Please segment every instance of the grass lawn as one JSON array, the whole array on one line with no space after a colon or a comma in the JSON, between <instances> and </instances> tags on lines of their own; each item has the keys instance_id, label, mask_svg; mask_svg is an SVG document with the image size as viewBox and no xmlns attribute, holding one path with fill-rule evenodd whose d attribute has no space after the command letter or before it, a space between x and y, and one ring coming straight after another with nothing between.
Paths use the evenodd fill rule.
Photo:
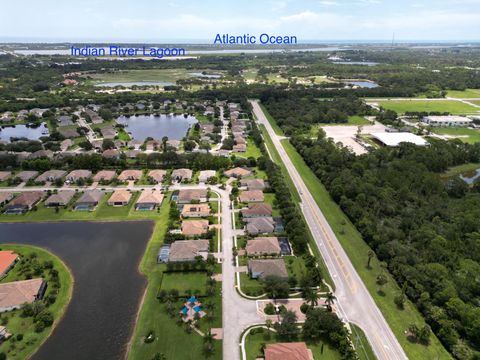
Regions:
<instances>
[{"instance_id":1,"label":"grass lawn","mask_svg":"<svg viewBox=\"0 0 480 360\"><path fill-rule=\"evenodd\" d=\"M249 273L240 273L240 286L243 292L247 295L254 296L258 296L264 294L263 285L259 280L251 279L248 274Z\"/></svg>"},{"instance_id":2,"label":"grass lawn","mask_svg":"<svg viewBox=\"0 0 480 360\"><path fill-rule=\"evenodd\" d=\"M205 295L206 291L206 283L207 279L206 272L172 272L168 273L163 273L161 285L161 290L170 291L168 290L177 289L180 296L187 296L188 291L199 296Z\"/></svg>"},{"instance_id":3,"label":"grass lawn","mask_svg":"<svg viewBox=\"0 0 480 360\"><path fill-rule=\"evenodd\" d=\"M452 114L465 114L480 113L480 109L459 101L451 100L436 100L432 101L424 100L417 100L413 99L411 100L390 100L378 101L378 104L384 108L392 110L402 114L406 112L448 112Z\"/></svg>"},{"instance_id":4,"label":"grass lawn","mask_svg":"<svg viewBox=\"0 0 480 360\"><path fill-rule=\"evenodd\" d=\"M294 256L284 256L283 258L285 262L285 263L288 273L289 276L294 276L297 280L298 282L306 273L306 269L305 264L303 258Z\"/></svg>"},{"instance_id":5,"label":"grass lawn","mask_svg":"<svg viewBox=\"0 0 480 360\"><path fill-rule=\"evenodd\" d=\"M127 142L131 140L130 135L123 129L118 129L118 139L123 141Z\"/></svg>"},{"instance_id":6,"label":"grass lawn","mask_svg":"<svg viewBox=\"0 0 480 360\"><path fill-rule=\"evenodd\" d=\"M447 96L449 97L465 99L472 98L480 98L480 89L467 89L463 91L451 90L447 92Z\"/></svg>"},{"instance_id":7,"label":"grass lawn","mask_svg":"<svg viewBox=\"0 0 480 360\"><path fill-rule=\"evenodd\" d=\"M363 240L360 234L334 201L330 197L328 192L320 181L305 163L301 157L287 140L282 140L282 144L326 218L367 288L382 312L391 328L410 359L451 359L450 355L443 347L437 338L432 334L429 347L412 343L407 340L405 333L410 324L415 323L421 327L426 322L411 302L406 302L404 311L398 310L392 299L401 291L393 278L387 273L388 283L384 286L385 296L378 295L377 289L376 278L378 274L385 272L376 258L371 262L372 269L367 269L366 264L369 247Z\"/></svg>"},{"instance_id":8,"label":"grass lawn","mask_svg":"<svg viewBox=\"0 0 480 360\"><path fill-rule=\"evenodd\" d=\"M264 193L264 201L272 206L272 216L275 217L280 217L280 211L277 206L276 203L275 193Z\"/></svg>"},{"instance_id":9,"label":"grass lawn","mask_svg":"<svg viewBox=\"0 0 480 360\"><path fill-rule=\"evenodd\" d=\"M432 131L438 134L451 136L453 138L457 138L463 142L472 144L480 141L480 130L476 129L465 128L459 127L450 127L446 128L434 128Z\"/></svg>"},{"instance_id":10,"label":"grass lawn","mask_svg":"<svg viewBox=\"0 0 480 360\"><path fill-rule=\"evenodd\" d=\"M366 337L361 328L360 328L354 324L350 323L351 333L351 338L360 360L375 360L376 357Z\"/></svg>"},{"instance_id":11,"label":"grass lawn","mask_svg":"<svg viewBox=\"0 0 480 360\"><path fill-rule=\"evenodd\" d=\"M67 266L57 257L48 251L37 247L24 245L11 245L1 244L1 250L13 250L23 258L27 257L32 253L36 253L38 262L53 261L53 268L57 270L61 287L58 290L56 301L47 308L53 314L54 320L54 324L50 327L46 328L40 333L35 332L33 326L33 318L30 317L26 318L20 316L22 310L16 310L1 314L2 324L7 320L6 327L8 332L12 333L13 339L18 334L23 334L23 341L14 341L11 339L0 344L0 352L6 352L8 359L17 359L21 360L29 358L34 351L46 340L61 318L71 297L73 286L73 278ZM1 282L3 283L20 280L25 280L25 276L19 273L19 265L18 262L15 266ZM52 287L48 287L44 296L48 296L55 289ZM48 281L49 279L49 271L47 270L42 277Z\"/></svg>"},{"instance_id":12,"label":"grass lawn","mask_svg":"<svg viewBox=\"0 0 480 360\"><path fill-rule=\"evenodd\" d=\"M262 155L260 149L259 149L251 138L247 138L247 147L246 152L233 152L232 154L238 157L247 158L252 157L256 159L260 157Z\"/></svg>"},{"instance_id":13,"label":"grass lawn","mask_svg":"<svg viewBox=\"0 0 480 360\"><path fill-rule=\"evenodd\" d=\"M160 247L163 243L167 226L170 206L170 196L168 196L162 204L161 210L153 233L145 254L140 264L140 271L148 278L148 287L144 296L144 300L137 320L135 330L131 341L128 359L135 360L151 360L156 353L164 354L167 359L178 359L195 360L204 358L202 353L203 339L195 332L188 334L183 327L178 326L175 320L168 316L162 304L157 300L156 295L161 285L163 272L167 266L157 264L156 256ZM221 342L217 341L215 345L215 354L210 358L218 360L222 359L222 349ZM144 338L150 331L154 331L156 338L153 342L148 344L144 343Z\"/></svg>"},{"instance_id":14,"label":"grass lawn","mask_svg":"<svg viewBox=\"0 0 480 360\"><path fill-rule=\"evenodd\" d=\"M256 329L254 334L247 335L245 343L247 358L247 360L254 360L260 357L263 357L262 346L265 344L277 343L278 342L283 342L277 338L275 333L266 329L260 330ZM313 355L315 359L328 360L341 360L341 354L334 348L321 339L319 342L314 344L310 343L307 343L307 347L312 350ZM302 341L301 339L296 341Z\"/></svg>"},{"instance_id":15,"label":"grass lawn","mask_svg":"<svg viewBox=\"0 0 480 360\"><path fill-rule=\"evenodd\" d=\"M445 173L440 176L443 178L448 178L468 173L472 173L472 175L478 169L480 169L480 163L468 163L466 164L460 165L449 168Z\"/></svg>"}]
</instances>

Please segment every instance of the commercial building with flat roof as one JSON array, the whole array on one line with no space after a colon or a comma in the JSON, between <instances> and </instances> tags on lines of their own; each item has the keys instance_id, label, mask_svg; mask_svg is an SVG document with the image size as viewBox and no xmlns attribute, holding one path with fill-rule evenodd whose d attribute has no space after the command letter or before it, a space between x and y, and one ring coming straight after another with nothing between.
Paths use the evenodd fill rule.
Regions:
<instances>
[{"instance_id":1,"label":"commercial building with flat roof","mask_svg":"<svg viewBox=\"0 0 480 360\"><path fill-rule=\"evenodd\" d=\"M379 142L385 146L389 146L394 147L399 146L399 144L404 142L408 143L412 143L419 146L424 146L429 143L421 137L417 135L410 133L406 132L388 133L384 133L372 133L371 135Z\"/></svg>"},{"instance_id":2,"label":"commercial building with flat roof","mask_svg":"<svg viewBox=\"0 0 480 360\"><path fill-rule=\"evenodd\" d=\"M472 124L473 120L466 117L460 116L449 115L447 116L426 116L421 120L426 124L436 127L466 127Z\"/></svg>"}]
</instances>

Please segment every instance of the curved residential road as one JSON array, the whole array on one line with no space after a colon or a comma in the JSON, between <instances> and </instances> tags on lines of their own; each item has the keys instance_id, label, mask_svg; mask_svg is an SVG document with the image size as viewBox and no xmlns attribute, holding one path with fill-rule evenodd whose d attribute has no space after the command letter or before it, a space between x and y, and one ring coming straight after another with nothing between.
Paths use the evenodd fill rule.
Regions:
<instances>
[{"instance_id":1,"label":"curved residential road","mask_svg":"<svg viewBox=\"0 0 480 360\"><path fill-rule=\"evenodd\" d=\"M362 328L375 354L379 360L399 360L408 359L405 353L349 259L303 180L287 154L257 101L251 101L254 113L259 123L264 125L267 131L299 193L301 200L301 207L306 220L329 271L336 285L335 295L337 299L337 308L339 315L346 321L354 323Z\"/></svg>"}]
</instances>

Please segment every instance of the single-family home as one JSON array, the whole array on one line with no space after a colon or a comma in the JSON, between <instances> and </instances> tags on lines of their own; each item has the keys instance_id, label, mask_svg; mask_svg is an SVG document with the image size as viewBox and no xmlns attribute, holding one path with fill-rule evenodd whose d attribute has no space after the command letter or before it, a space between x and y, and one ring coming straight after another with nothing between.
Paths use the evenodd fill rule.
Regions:
<instances>
[{"instance_id":1,"label":"single-family home","mask_svg":"<svg viewBox=\"0 0 480 360\"><path fill-rule=\"evenodd\" d=\"M272 208L270 204L266 203L252 203L248 205L248 208L244 209L241 210L242 217L245 218L272 217Z\"/></svg>"},{"instance_id":2,"label":"single-family home","mask_svg":"<svg viewBox=\"0 0 480 360\"><path fill-rule=\"evenodd\" d=\"M163 200L164 196L160 191L156 190L144 190L140 195L135 205L136 210L141 211L149 211L154 209L160 206Z\"/></svg>"},{"instance_id":3,"label":"single-family home","mask_svg":"<svg viewBox=\"0 0 480 360\"><path fill-rule=\"evenodd\" d=\"M263 179L249 179L247 180L241 180L241 185L247 187L248 190L264 190L266 187L266 185Z\"/></svg>"},{"instance_id":4,"label":"single-family home","mask_svg":"<svg viewBox=\"0 0 480 360\"><path fill-rule=\"evenodd\" d=\"M244 203L263 202L264 200L264 195L262 190L246 190L248 191L243 191L240 193L239 200L240 202Z\"/></svg>"},{"instance_id":5,"label":"single-family home","mask_svg":"<svg viewBox=\"0 0 480 360\"><path fill-rule=\"evenodd\" d=\"M94 176L93 181L97 182L102 181L108 182L112 180L116 175L115 171L111 170L101 170Z\"/></svg>"},{"instance_id":6,"label":"single-family home","mask_svg":"<svg viewBox=\"0 0 480 360\"><path fill-rule=\"evenodd\" d=\"M75 206L75 210L80 211L93 211L98 204L99 202L105 194L103 191L96 189L92 189L94 190L86 190L82 196L76 201Z\"/></svg>"},{"instance_id":7,"label":"single-family home","mask_svg":"<svg viewBox=\"0 0 480 360\"><path fill-rule=\"evenodd\" d=\"M251 235L266 234L271 233L275 231L275 222L272 217L260 217L256 218L245 218L244 220L246 223L245 229L247 234Z\"/></svg>"},{"instance_id":8,"label":"single-family home","mask_svg":"<svg viewBox=\"0 0 480 360\"><path fill-rule=\"evenodd\" d=\"M119 180L122 181L135 181L139 180L142 176L142 171L140 170L125 170L121 172L121 173L118 177Z\"/></svg>"},{"instance_id":9,"label":"single-family home","mask_svg":"<svg viewBox=\"0 0 480 360\"><path fill-rule=\"evenodd\" d=\"M182 223L182 234L189 236L201 235L207 233L209 229L209 221L207 220L189 220L185 221L185 219Z\"/></svg>"},{"instance_id":10,"label":"single-family home","mask_svg":"<svg viewBox=\"0 0 480 360\"><path fill-rule=\"evenodd\" d=\"M19 255L12 251L8 250L4 250L0 251L0 276L3 276L8 273L8 272L15 264L18 260L19 259Z\"/></svg>"},{"instance_id":11,"label":"single-family home","mask_svg":"<svg viewBox=\"0 0 480 360\"><path fill-rule=\"evenodd\" d=\"M259 237L252 239L248 240L245 248L247 255L251 256L272 255L279 255L281 252L281 248L277 237Z\"/></svg>"},{"instance_id":12,"label":"single-family home","mask_svg":"<svg viewBox=\"0 0 480 360\"><path fill-rule=\"evenodd\" d=\"M212 170L202 170L204 171L200 171L198 179L200 183L205 183L209 179L216 176L216 171Z\"/></svg>"},{"instance_id":13,"label":"single-family home","mask_svg":"<svg viewBox=\"0 0 480 360\"><path fill-rule=\"evenodd\" d=\"M112 139L117 135L117 131L112 127L105 127L100 130L100 131L104 139Z\"/></svg>"},{"instance_id":14,"label":"single-family home","mask_svg":"<svg viewBox=\"0 0 480 360\"><path fill-rule=\"evenodd\" d=\"M128 142L128 145L131 149L132 147L136 150L139 150L141 146L142 146L144 142L140 140L134 139Z\"/></svg>"},{"instance_id":15,"label":"single-family home","mask_svg":"<svg viewBox=\"0 0 480 360\"><path fill-rule=\"evenodd\" d=\"M183 189L185 190L180 190L177 197L177 203L180 204L187 204L193 202L191 201L198 202L206 202L208 193L207 189Z\"/></svg>"},{"instance_id":16,"label":"single-family home","mask_svg":"<svg viewBox=\"0 0 480 360\"><path fill-rule=\"evenodd\" d=\"M167 140L167 143L168 147L175 148L173 149L178 150L180 146L181 142L181 141L174 139L169 139L171 140Z\"/></svg>"},{"instance_id":17,"label":"single-family home","mask_svg":"<svg viewBox=\"0 0 480 360\"><path fill-rule=\"evenodd\" d=\"M283 259L263 259L259 260L248 260L248 269L251 279L263 279L269 276L273 276L286 279L288 277L288 273Z\"/></svg>"},{"instance_id":18,"label":"single-family home","mask_svg":"<svg viewBox=\"0 0 480 360\"><path fill-rule=\"evenodd\" d=\"M66 175L66 171L60 170L49 170L38 176L35 180L37 182L51 182L62 178Z\"/></svg>"},{"instance_id":19,"label":"single-family home","mask_svg":"<svg viewBox=\"0 0 480 360\"><path fill-rule=\"evenodd\" d=\"M0 171L0 181L5 181L11 177L11 172L9 171Z\"/></svg>"},{"instance_id":20,"label":"single-family home","mask_svg":"<svg viewBox=\"0 0 480 360\"><path fill-rule=\"evenodd\" d=\"M166 171L164 170L157 169L155 170L150 170L148 174L148 177L152 179L155 183L160 184L163 180L166 174Z\"/></svg>"},{"instance_id":21,"label":"single-family home","mask_svg":"<svg viewBox=\"0 0 480 360\"><path fill-rule=\"evenodd\" d=\"M41 299L43 297L46 287L46 282L40 278L36 278L34 279L24 280L5 283L0 284L0 306L0 312L3 312L21 308L25 304L30 304L37 300Z\"/></svg>"},{"instance_id":22,"label":"single-family home","mask_svg":"<svg viewBox=\"0 0 480 360\"><path fill-rule=\"evenodd\" d=\"M242 153L247 151L247 148L246 144L235 144L232 149L233 152L240 152Z\"/></svg>"},{"instance_id":23,"label":"single-family home","mask_svg":"<svg viewBox=\"0 0 480 360\"><path fill-rule=\"evenodd\" d=\"M70 148L73 144L73 141L70 139L64 139L60 144L60 150L63 152L67 151L69 147Z\"/></svg>"},{"instance_id":24,"label":"single-family home","mask_svg":"<svg viewBox=\"0 0 480 360\"><path fill-rule=\"evenodd\" d=\"M103 157L107 159L119 159L121 154L121 153L119 150L115 149L108 149L104 151L103 150L102 157Z\"/></svg>"},{"instance_id":25,"label":"single-family home","mask_svg":"<svg viewBox=\"0 0 480 360\"><path fill-rule=\"evenodd\" d=\"M53 151L49 150L39 150L37 151L32 153L27 157L30 159L35 159L44 158L53 159L54 155Z\"/></svg>"},{"instance_id":26,"label":"single-family home","mask_svg":"<svg viewBox=\"0 0 480 360\"><path fill-rule=\"evenodd\" d=\"M232 169L231 169L224 172L224 175L228 177L240 178L244 177L249 176L252 174L250 170L239 167L237 167Z\"/></svg>"},{"instance_id":27,"label":"single-family home","mask_svg":"<svg viewBox=\"0 0 480 360\"><path fill-rule=\"evenodd\" d=\"M62 190L57 193L53 194L46 199L48 200L45 200L45 206L50 207L63 207L67 206L75 194L75 191L71 190Z\"/></svg>"},{"instance_id":28,"label":"single-family home","mask_svg":"<svg viewBox=\"0 0 480 360\"><path fill-rule=\"evenodd\" d=\"M195 261L197 257L201 257L205 260L207 259L209 250L209 240L179 240L172 243L170 247L169 262L186 262Z\"/></svg>"},{"instance_id":29,"label":"single-family home","mask_svg":"<svg viewBox=\"0 0 480 360\"><path fill-rule=\"evenodd\" d=\"M75 182L81 179L85 180L86 179L90 178L92 176L92 172L89 170L73 170L66 176L66 180L70 182Z\"/></svg>"},{"instance_id":30,"label":"single-family home","mask_svg":"<svg viewBox=\"0 0 480 360\"><path fill-rule=\"evenodd\" d=\"M293 342L291 343L275 343L266 345L264 351L265 360L314 360L314 358L311 350L307 348L306 344L303 342Z\"/></svg>"},{"instance_id":31,"label":"single-family home","mask_svg":"<svg viewBox=\"0 0 480 360\"><path fill-rule=\"evenodd\" d=\"M7 214L21 214L26 212L31 209L34 205L42 199L43 195L42 191L30 191L28 192L24 192L15 198L6 205L4 213Z\"/></svg>"},{"instance_id":32,"label":"single-family home","mask_svg":"<svg viewBox=\"0 0 480 360\"><path fill-rule=\"evenodd\" d=\"M210 207L208 203L203 203L205 204L185 204L183 207L181 214L183 218L194 217L208 217L210 214Z\"/></svg>"},{"instance_id":33,"label":"single-family home","mask_svg":"<svg viewBox=\"0 0 480 360\"><path fill-rule=\"evenodd\" d=\"M62 136L68 139L79 137L80 135L77 130L77 128L63 127L59 127L57 130Z\"/></svg>"},{"instance_id":34,"label":"single-family home","mask_svg":"<svg viewBox=\"0 0 480 360\"><path fill-rule=\"evenodd\" d=\"M126 190L117 190L112 193L112 194L108 200L108 205L113 206L123 206L127 205L130 201L132 196L131 192L130 192Z\"/></svg>"},{"instance_id":35,"label":"single-family home","mask_svg":"<svg viewBox=\"0 0 480 360\"><path fill-rule=\"evenodd\" d=\"M14 176L17 178L19 178L23 181L21 182L26 182L29 180L38 176L38 171L22 171Z\"/></svg>"},{"instance_id":36,"label":"single-family home","mask_svg":"<svg viewBox=\"0 0 480 360\"><path fill-rule=\"evenodd\" d=\"M172 173L171 177L173 181L181 182L182 181L188 181L192 179L192 174L193 174L192 170L182 168L184 169L176 169L172 171Z\"/></svg>"},{"instance_id":37,"label":"single-family home","mask_svg":"<svg viewBox=\"0 0 480 360\"><path fill-rule=\"evenodd\" d=\"M0 206L4 205L5 204L13 198L14 196L13 192L9 192L11 191L7 192L0 192Z\"/></svg>"}]
</instances>

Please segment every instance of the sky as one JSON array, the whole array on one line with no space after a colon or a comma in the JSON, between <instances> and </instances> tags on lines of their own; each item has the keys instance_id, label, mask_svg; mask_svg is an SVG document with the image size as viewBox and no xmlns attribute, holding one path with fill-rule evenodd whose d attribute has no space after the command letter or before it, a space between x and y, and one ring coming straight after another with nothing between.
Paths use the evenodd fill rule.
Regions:
<instances>
[{"instance_id":1,"label":"sky","mask_svg":"<svg viewBox=\"0 0 480 360\"><path fill-rule=\"evenodd\" d=\"M260 34L297 36L300 43L311 40L328 41L357 41L380 40L391 41L394 33L396 41L480 41L480 0L242 0L94 0L7 0L3 0L0 9L0 41L60 41L73 42L77 41L100 42L156 42L201 40L206 43L212 43L217 33L236 35L250 34L255 36Z\"/></svg>"}]
</instances>

